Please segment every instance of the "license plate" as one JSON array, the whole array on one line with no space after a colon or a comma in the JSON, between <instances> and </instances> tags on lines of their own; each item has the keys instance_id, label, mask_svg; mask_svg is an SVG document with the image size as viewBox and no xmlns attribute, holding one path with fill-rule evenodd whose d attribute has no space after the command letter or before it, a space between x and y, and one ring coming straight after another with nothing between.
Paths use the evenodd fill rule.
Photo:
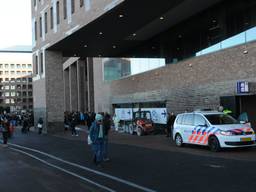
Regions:
<instances>
[{"instance_id":1,"label":"license plate","mask_svg":"<svg viewBox=\"0 0 256 192\"><path fill-rule=\"evenodd\" d=\"M241 141L252 141L252 139L250 138L241 138Z\"/></svg>"}]
</instances>

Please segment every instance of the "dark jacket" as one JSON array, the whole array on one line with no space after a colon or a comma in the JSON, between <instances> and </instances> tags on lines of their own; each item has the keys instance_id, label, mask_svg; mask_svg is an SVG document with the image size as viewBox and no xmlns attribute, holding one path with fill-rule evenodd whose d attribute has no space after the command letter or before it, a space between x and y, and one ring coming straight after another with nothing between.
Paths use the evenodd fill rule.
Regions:
<instances>
[{"instance_id":1,"label":"dark jacket","mask_svg":"<svg viewBox=\"0 0 256 192\"><path fill-rule=\"evenodd\" d=\"M90 132L89 133L92 143L94 143L99 139L100 139L99 137L100 125L96 123L98 122L94 121L91 126L90 128ZM103 136L104 138L104 133ZM103 139L102 137L101 139Z\"/></svg>"}]
</instances>

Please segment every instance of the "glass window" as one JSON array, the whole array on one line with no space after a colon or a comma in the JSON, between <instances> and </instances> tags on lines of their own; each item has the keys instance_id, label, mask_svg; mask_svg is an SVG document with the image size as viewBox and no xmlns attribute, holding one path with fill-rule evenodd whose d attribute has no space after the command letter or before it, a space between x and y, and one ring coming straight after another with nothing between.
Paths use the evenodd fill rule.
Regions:
<instances>
[{"instance_id":1,"label":"glass window","mask_svg":"<svg viewBox=\"0 0 256 192\"><path fill-rule=\"evenodd\" d=\"M34 33L35 39L36 42L37 40L37 21L35 21L34 24L35 32L34 30L35 35Z\"/></svg>"},{"instance_id":2,"label":"glass window","mask_svg":"<svg viewBox=\"0 0 256 192\"><path fill-rule=\"evenodd\" d=\"M84 5L84 0L80 0L80 7L83 7Z\"/></svg>"},{"instance_id":3,"label":"glass window","mask_svg":"<svg viewBox=\"0 0 256 192\"><path fill-rule=\"evenodd\" d=\"M230 124L238 124L239 122L232 117L228 115L224 114L215 114L211 115L205 115L205 116L212 125Z\"/></svg>"},{"instance_id":4,"label":"glass window","mask_svg":"<svg viewBox=\"0 0 256 192\"><path fill-rule=\"evenodd\" d=\"M9 68L9 64L5 64L5 68Z\"/></svg>"},{"instance_id":5,"label":"glass window","mask_svg":"<svg viewBox=\"0 0 256 192\"><path fill-rule=\"evenodd\" d=\"M32 78L28 78L28 81L31 82L32 82Z\"/></svg>"},{"instance_id":6,"label":"glass window","mask_svg":"<svg viewBox=\"0 0 256 192\"><path fill-rule=\"evenodd\" d=\"M48 25L47 21L48 15L47 17L47 13L46 11L44 15L45 29L45 33L49 32L48 31Z\"/></svg>"},{"instance_id":7,"label":"glass window","mask_svg":"<svg viewBox=\"0 0 256 192\"><path fill-rule=\"evenodd\" d=\"M16 74L19 75L21 74L21 71L17 71Z\"/></svg>"},{"instance_id":8,"label":"glass window","mask_svg":"<svg viewBox=\"0 0 256 192\"><path fill-rule=\"evenodd\" d=\"M21 85L17 85L17 89L21 89Z\"/></svg>"},{"instance_id":9,"label":"glass window","mask_svg":"<svg viewBox=\"0 0 256 192\"><path fill-rule=\"evenodd\" d=\"M25 82L28 80L26 78L22 78L22 81Z\"/></svg>"},{"instance_id":10,"label":"glass window","mask_svg":"<svg viewBox=\"0 0 256 192\"><path fill-rule=\"evenodd\" d=\"M31 69L32 67L32 65L31 64L27 64L27 67Z\"/></svg>"},{"instance_id":11,"label":"glass window","mask_svg":"<svg viewBox=\"0 0 256 192\"><path fill-rule=\"evenodd\" d=\"M58 0L56 5L57 7L56 6L57 18L57 24L60 24L60 7L59 9L60 5Z\"/></svg>"},{"instance_id":12,"label":"glass window","mask_svg":"<svg viewBox=\"0 0 256 192\"><path fill-rule=\"evenodd\" d=\"M176 124L182 124L182 120L184 115L179 115L176 122L178 123Z\"/></svg>"},{"instance_id":13,"label":"glass window","mask_svg":"<svg viewBox=\"0 0 256 192\"><path fill-rule=\"evenodd\" d=\"M5 71L5 75L9 75L9 71Z\"/></svg>"},{"instance_id":14,"label":"glass window","mask_svg":"<svg viewBox=\"0 0 256 192\"><path fill-rule=\"evenodd\" d=\"M31 91L29 91L28 94L30 96L32 96L33 95Z\"/></svg>"},{"instance_id":15,"label":"glass window","mask_svg":"<svg viewBox=\"0 0 256 192\"><path fill-rule=\"evenodd\" d=\"M3 68L3 64L0 64L0 68Z\"/></svg>"},{"instance_id":16,"label":"glass window","mask_svg":"<svg viewBox=\"0 0 256 192\"><path fill-rule=\"evenodd\" d=\"M42 37L42 17L40 17L39 22L40 22L39 24L40 26L39 25L40 33L40 37Z\"/></svg>"},{"instance_id":17,"label":"glass window","mask_svg":"<svg viewBox=\"0 0 256 192\"><path fill-rule=\"evenodd\" d=\"M26 68L26 64L22 64L22 68Z\"/></svg>"},{"instance_id":18,"label":"glass window","mask_svg":"<svg viewBox=\"0 0 256 192\"><path fill-rule=\"evenodd\" d=\"M10 99L5 99L5 103L8 104L10 103Z\"/></svg>"},{"instance_id":19,"label":"glass window","mask_svg":"<svg viewBox=\"0 0 256 192\"><path fill-rule=\"evenodd\" d=\"M16 80L17 82L21 82L21 78L17 78Z\"/></svg>"},{"instance_id":20,"label":"glass window","mask_svg":"<svg viewBox=\"0 0 256 192\"><path fill-rule=\"evenodd\" d=\"M9 90L9 86L7 84L5 87L5 90Z\"/></svg>"},{"instance_id":21,"label":"glass window","mask_svg":"<svg viewBox=\"0 0 256 192\"><path fill-rule=\"evenodd\" d=\"M8 82L9 80L9 78L5 78L5 81Z\"/></svg>"},{"instance_id":22,"label":"glass window","mask_svg":"<svg viewBox=\"0 0 256 192\"><path fill-rule=\"evenodd\" d=\"M21 65L19 64L15 65L18 67L16 68L21 68Z\"/></svg>"},{"instance_id":23,"label":"glass window","mask_svg":"<svg viewBox=\"0 0 256 192\"><path fill-rule=\"evenodd\" d=\"M14 99L12 99L10 100L13 105L15 103Z\"/></svg>"},{"instance_id":24,"label":"glass window","mask_svg":"<svg viewBox=\"0 0 256 192\"><path fill-rule=\"evenodd\" d=\"M5 92L5 96L8 97L10 96L10 93L9 92Z\"/></svg>"},{"instance_id":25,"label":"glass window","mask_svg":"<svg viewBox=\"0 0 256 192\"><path fill-rule=\"evenodd\" d=\"M0 71L0 75L3 75L3 71Z\"/></svg>"},{"instance_id":26,"label":"glass window","mask_svg":"<svg viewBox=\"0 0 256 192\"><path fill-rule=\"evenodd\" d=\"M71 9L72 15L75 11L75 0L71 0Z\"/></svg>"},{"instance_id":27,"label":"glass window","mask_svg":"<svg viewBox=\"0 0 256 192\"><path fill-rule=\"evenodd\" d=\"M15 75L15 71L11 71L11 75Z\"/></svg>"},{"instance_id":28,"label":"glass window","mask_svg":"<svg viewBox=\"0 0 256 192\"><path fill-rule=\"evenodd\" d=\"M40 64L41 74L45 73L44 72L43 63L44 62L43 59L43 52L41 52L40 55Z\"/></svg>"},{"instance_id":29,"label":"glass window","mask_svg":"<svg viewBox=\"0 0 256 192\"><path fill-rule=\"evenodd\" d=\"M65 20L67 17L67 0L63 0L63 12L64 14L63 15Z\"/></svg>"},{"instance_id":30,"label":"glass window","mask_svg":"<svg viewBox=\"0 0 256 192\"><path fill-rule=\"evenodd\" d=\"M15 96L15 92L11 92L11 96L14 97Z\"/></svg>"},{"instance_id":31,"label":"glass window","mask_svg":"<svg viewBox=\"0 0 256 192\"><path fill-rule=\"evenodd\" d=\"M197 126L202 125L206 125L206 122L204 118L200 115L197 114L193 117L195 117L194 121L194 125Z\"/></svg>"},{"instance_id":32,"label":"glass window","mask_svg":"<svg viewBox=\"0 0 256 192\"><path fill-rule=\"evenodd\" d=\"M186 114L184 115L183 124L186 125L193 125L194 124L193 120L194 122L193 115L194 114Z\"/></svg>"},{"instance_id":33,"label":"glass window","mask_svg":"<svg viewBox=\"0 0 256 192\"><path fill-rule=\"evenodd\" d=\"M53 28L53 22L54 24L53 17L53 7L51 7L50 10L50 26L52 30Z\"/></svg>"},{"instance_id":34,"label":"glass window","mask_svg":"<svg viewBox=\"0 0 256 192\"><path fill-rule=\"evenodd\" d=\"M22 85L22 89L26 89L28 87L26 85Z\"/></svg>"},{"instance_id":35,"label":"glass window","mask_svg":"<svg viewBox=\"0 0 256 192\"><path fill-rule=\"evenodd\" d=\"M15 65L13 64L11 64L11 69L14 69L15 67Z\"/></svg>"},{"instance_id":36,"label":"glass window","mask_svg":"<svg viewBox=\"0 0 256 192\"><path fill-rule=\"evenodd\" d=\"M22 92L22 96L27 96L27 93L26 92Z\"/></svg>"},{"instance_id":37,"label":"glass window","mask_svg":"<svg viewBox=\"0 0 256 192\"><path fill-rule=\"evenodd\" d=\"M15 82L15 78L11 78L11 82Z\"/></svg>"},{"instance_id":38,"label":"glass window","mask_svg":"<svg viewBox=\"0 0 256 192\"><path fill-rule=\"evenodd\" d=\"M11 90L14 90L15 88L15 86L13 85L11 85Z\"/></svg>"}]
</instances>

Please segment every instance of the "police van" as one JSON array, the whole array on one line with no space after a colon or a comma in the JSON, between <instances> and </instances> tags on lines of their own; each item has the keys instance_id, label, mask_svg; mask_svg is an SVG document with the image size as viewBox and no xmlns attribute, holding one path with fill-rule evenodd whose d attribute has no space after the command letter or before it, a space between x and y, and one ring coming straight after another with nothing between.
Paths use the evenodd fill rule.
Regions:
<instances>
[{"instance_id":1,"label":"police van","mask_svg":"<svg viewBox=\"0 0 256 192\"><path fill-rule=\"evenodd\" d=\"M174 123L173 134L173 139L178 147L181 147L184 143L200 145L209 146L211 151L218 151L222 148L246 147L255 146L256 143L255 138L255 133L249 124L244 124L239 122L229 115L222 112L214 111L196 111L191 113L185 113L177 115Z\"/></svg>"}]
</instances>

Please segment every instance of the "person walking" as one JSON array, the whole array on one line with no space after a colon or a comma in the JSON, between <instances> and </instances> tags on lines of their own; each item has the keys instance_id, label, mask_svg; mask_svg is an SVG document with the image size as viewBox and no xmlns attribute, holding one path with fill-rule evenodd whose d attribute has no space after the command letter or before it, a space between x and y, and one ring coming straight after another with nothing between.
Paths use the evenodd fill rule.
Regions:
<instances>
[{"instance_id":1,"label":"person walking","mask_svg":"<svg viewBox=\"0 0 256 192\"><path fill-rule=\"evenodd\" d=\"M103 151L104 133L103 126L102 122L103 118L101 114L97 114L96 113L95 120L92 124L90 128L89 134L92 144L93 157L93 161L97 166L101 166L101 164L103 160Z\"/></svg>"},{"instance_id":2,"label":"person walking","mask_svg":"<svg viewBox=\"0 0 256 192\"><path fill-rule=\"evenodd\" d=\"M37 128L38 126L38 134L42 134L43 124L43 120L41 116L38 121Z\"/></svg>"},{"instance_id":3,"label":"person walking","mask_svg":"<svg viewBox=\"0 0 256 192\"><path fill-rule=\"evenodd\" d=\"M110 160L108 156L108 134L111 127L111 116L107 113L105 113L103 120L103 128L104 132L103 147L103 161L108 161Z\"/></svg>"},{"instance_id":4,"label":"person walking","mask_svg":"<svg viewBox=\"0 0 256 192\"><path fill-rule=\"evenodd\" d=\"M173 112L169 113L168 113L167 128L167 135L165 136L169 137L172 137L173 128L174 122L176 117Z\"/></svg>"},{"instance_id":5,"label":"person walking","mask_svg":"<svg viewBox=\"0 0 256 192\"><path fill-rule=\"evenodd\" d=\"M1 123L2 129L3 143L5 145L7 145L9 132L9 123L7 119L8 118L4 118L2 122Z\"/></svg>"},{"instance_id":6,"label":"person walking","mask_svg":"<svg viewBox=\"0 0 256 192\"><path fill-rule=\"evenodd\" d=\"M77 122L77 117L76 113L73 113L71 121L71 132L72 136L78 136L77 132L75 127L76 127L78 120Z\"/></svg>"}]
</instances>

